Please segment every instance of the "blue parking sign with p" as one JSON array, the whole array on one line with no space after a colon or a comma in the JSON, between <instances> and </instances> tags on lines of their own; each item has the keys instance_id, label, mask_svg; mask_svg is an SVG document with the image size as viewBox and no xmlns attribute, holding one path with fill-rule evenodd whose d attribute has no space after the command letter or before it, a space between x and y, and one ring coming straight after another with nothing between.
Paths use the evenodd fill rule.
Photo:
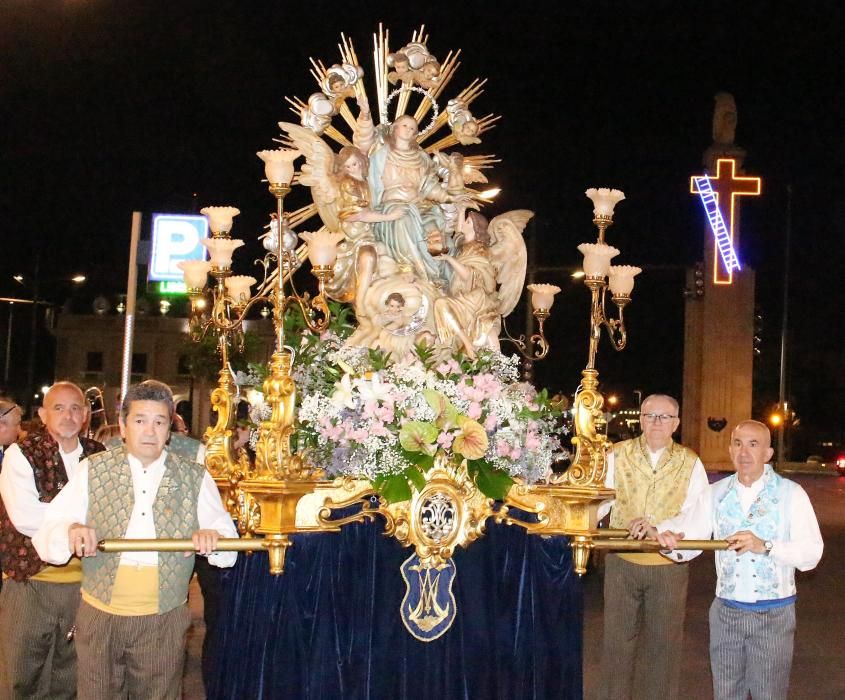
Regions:
<instances>
[{"instance_id":1,"label":"blue parking sign with p","mask_svg":"<svg viewBox=\"0 0 845 700\"><path fill-rule=\"evenodd\" d=\"M148 276L151 281L182 281L183 273L176 264L182 261L206 259L207 250L200 242L208 236L208 220L204 215L154 214L153 220L152 253Z\"/></svg>"}]
</instances>

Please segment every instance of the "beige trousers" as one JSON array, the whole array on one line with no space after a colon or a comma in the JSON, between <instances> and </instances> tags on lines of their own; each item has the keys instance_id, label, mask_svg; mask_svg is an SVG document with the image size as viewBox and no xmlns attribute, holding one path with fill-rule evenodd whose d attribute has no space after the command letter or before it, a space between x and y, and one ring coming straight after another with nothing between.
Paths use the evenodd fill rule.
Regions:
<instances>
[{"instance_id":1,"label":"beige trousers","mask_svg":"<svg viewBox=\"0 0 845 700\"><path fill-rule=\"evenodd\" d=\"M77 618L78 688L80 700L116 700L124 698L135 700L180 700L185 653L186 635L191 622L191 613L186 604L162 614L134 616L113 615L97 609L82 601Z\"/></svg>"}]
</instances>

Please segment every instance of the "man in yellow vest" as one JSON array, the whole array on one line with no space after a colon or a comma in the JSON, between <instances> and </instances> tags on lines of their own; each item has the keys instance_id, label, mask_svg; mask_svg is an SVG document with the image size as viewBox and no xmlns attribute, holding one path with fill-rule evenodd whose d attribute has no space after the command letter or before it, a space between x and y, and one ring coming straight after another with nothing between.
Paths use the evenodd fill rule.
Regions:
<instances>
[{"instance_id":1,"label":"man in yellow vest","mask_svg":"<svg viewBox=\"0 0 845 700\"><path fill-rule=\"evenodd\" d=\"M604 633L600 699L605 700L658 700L676 698L678 690L688 576L687 561L701 552L609 554L606 560L604 588ZM610 509L610 528L627 529L632 537L657 539L668 550L673 549L679 539L710 538L710 496L708 479L702 463L694 452L673 441L672 436L679 425L679 404L670 396L655 394L642 401L640 418L642 436L616 444L609 458L606 486L616 489L616 498L599 512L601 518Z\"/></svg>"},{"instance_id":2,"label":"man in yellow vest","mask_svg":"<svg viewBox=\"0 0 845 700\"><path fill-rule=\"evenodd\" d=\"M152 551L97 554L97 539L192 538L195 550L215 566L229 567L235 563L236 552L213 552L219 537L238 537L231 518L223 506L217 488L203 466L165 450L174 409L172 393L166 385L151 379L130 388L124 399L119 423L126 444L87 459L50 507L33 541L40 555L47 561L59 564L74 555L82 557L82 600L76 620L79 700L108 700L125 696L180 700L185 640L191 617L186 601L194 563L192 553Z\"/></svg>"}]
</instances>

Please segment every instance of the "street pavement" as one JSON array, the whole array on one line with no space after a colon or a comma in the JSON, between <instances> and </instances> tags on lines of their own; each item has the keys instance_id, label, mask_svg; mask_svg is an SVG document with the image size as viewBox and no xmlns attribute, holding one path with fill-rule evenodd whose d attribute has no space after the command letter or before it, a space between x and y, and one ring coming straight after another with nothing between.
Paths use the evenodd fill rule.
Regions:
<instances>
[{"instance_id":1,"label":"street pavement","mask_svg":"<svg viewBox=\"0 0 845 700\"><path fill-rule=\"evenodd\" d=\"M845 647L845 485L845 476L789 474L807 490L818 516L825 544L825 553L816 571L798 574L797 632L789 698L793 700L831 700L845 698L845 663L840 659ZM707 614L714 595L715 577L712 553L704 553L691 563L688 602L686 618L683 676L680 697L686 700L712 700L708 648L708 631ZM586 700L594 698L599 677L602 621L602 564L591 561L591 569L585 577L584 686ZM193 615L193 626L189 633L188 648L183 697L192 700L205 698L200 673L200 655L204 630L201 595L195 580L191 585L189 602Z\"/></svg>"}]
</instances>

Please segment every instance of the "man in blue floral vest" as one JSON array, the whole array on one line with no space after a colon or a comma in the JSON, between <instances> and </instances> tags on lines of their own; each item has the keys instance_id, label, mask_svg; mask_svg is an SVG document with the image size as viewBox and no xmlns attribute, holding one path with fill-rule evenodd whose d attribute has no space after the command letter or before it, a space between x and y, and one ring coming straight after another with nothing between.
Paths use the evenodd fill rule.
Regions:
<instances>
[{"instance_id":1,"label":"man in blue floral vest","mask_svg":"<svg viewBox=\"0 0 845 700\"><path fill-rule=\"evenodd\" d=\"M795 570L807 571L814 568L822 556L823 544L817 520L808 496L800 485L777 474L768 463L773 454L769 429L762 423L748 420L738 424L731 434L730 454L736 473L712 485L714 538L730 541L730 550L717 552L715 559L717 574L716 597L710 609L710 652L715 700L746 700L749 692L754 699L785 700L787 696L795 627Z\"/></svg>"},{"instance_id":2,"label":"man in blue floral vest","mask_svg":"<svg viewBox=\"0 0 845 700\"><path fill-rule=\"evenodd\" d=\"M230 567L235 563L236 552L214 552L219 537L237 537L231 517L224 508L213 480L201 465L166 450L174 408L171 390L163 383L152 380L131 387L124 398L119 423L126 444L87 459L50 506L33 542L43 560L60 565L74 554L82 558L82 600L76 620L79 698L108 700L126 696L176 700L180 698L185 640L191 617L186 601L194 560L193 553L154 552L97 553L97 538L113 539L192 538L195 550L215 566Z\"/></svg>"}]
</instances>

